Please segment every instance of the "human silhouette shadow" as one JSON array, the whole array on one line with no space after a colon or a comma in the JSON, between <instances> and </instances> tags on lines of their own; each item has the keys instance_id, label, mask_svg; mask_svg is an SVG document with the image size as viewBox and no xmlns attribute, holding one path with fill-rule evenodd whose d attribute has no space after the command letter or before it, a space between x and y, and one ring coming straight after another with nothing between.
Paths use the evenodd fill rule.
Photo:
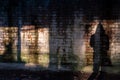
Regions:
<instances>
[{"instance_id":1,"label":"human silhouette shadow","mask_svg":"<svg viewBox=\"0 0 120 80\"><path fill-rule=\"evenodd\" d=\"M4 43L5 50L3 55L1 56L3 57L2 60L3 58L2 62L15 62L13 51L12 47L13 45L14 40L10 38L9 39L8 43L7 41L5 42Z\"/></svg>"},{"instance_id":2,"label":"human silhouette shadow","mask_svg":"<svg viewBox=\"0 0 120 80\"><path fill-rule=\"evenodd\" d=\"M92 80L96 79L97 75L98 77L98 80L104 80L104 77L106 73L105 70L105 66L112 66L110 58L108 54L107 53L108 49L109 51L109 39L108 35L105 34L105 31L101 23L99 23L96 30L95 34L91 35L90 41L90 45L93 49L94 50L93 55L93 72L88 79L88 80ZM99 69L100 69L100 73L99 73ZM98 76L98 73L100 74Z\"/></svg>"}]
</instances>

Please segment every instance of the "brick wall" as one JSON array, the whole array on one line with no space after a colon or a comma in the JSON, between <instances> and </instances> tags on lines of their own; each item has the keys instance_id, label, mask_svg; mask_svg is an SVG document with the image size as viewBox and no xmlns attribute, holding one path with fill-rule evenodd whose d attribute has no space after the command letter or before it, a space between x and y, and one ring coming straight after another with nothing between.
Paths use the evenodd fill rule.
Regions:
<instances>
[{"instance_id":1,"label":"brick wall","mask_svg":"<svg viewBox=\"0 0 120 80\"><path fill-rule=\"evenodd\" d=\"M74 21L75 21L74 24L70 25L64 25L61 27L56 25L56 21L53 20L53 21L50 26L51 27L42 28L44 27L39 27L37 30L38 37L36 35L35 28L35 26L24 26L22 27L21 36L21 55L22 61L26 62L27 63L38 63L44 67L51 67L59 69L60 68L73 68L71 69L77 68L77 70L81 66L89 65L93 63L93 50L90 46L89 43L90 37L93 33L94 34L96 27L98 23L99 22L95 21L88 23L83 22L80 18L76 17ZM17 48L16 49L17 43L17 28L13 27L14 28L8 28L0 27L1 28L0 32L1 34L0 41L1 46L0 51L1 58L2 60L3 56L9 60L13 58L16 60ZM119 23L114 21L103 21L103 23L102 23L107 35L109 36L110 40L110 48L108 52L109 55L113 64L120 64L119 59L120 59L119 42ZM13 45L11 46L13 50L13 54L7 55L4 55L6 51L5 46L5 44L9 43L10 40L8 39L12 39L13 41ZM89 24L88 32L87 34L85 28L87 24ZM37 37L37 49L36 50L35 44L36 46L36 37ZM66 27L64 29L64 26L68 26ZM37 51L37 55L35 54L36 52Z\"/></svg>"}]
</instances>

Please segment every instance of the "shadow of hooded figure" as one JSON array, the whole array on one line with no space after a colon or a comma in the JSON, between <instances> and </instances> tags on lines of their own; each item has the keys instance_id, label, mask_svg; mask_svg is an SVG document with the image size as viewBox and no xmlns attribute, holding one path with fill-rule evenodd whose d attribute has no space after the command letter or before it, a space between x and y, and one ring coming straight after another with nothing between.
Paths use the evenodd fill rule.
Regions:
<instances>
[{"instance_id":1,"label":"shadow of hooded figure","mask_svg":"<svg viewBox=\"0 0 120 80\"><path fill-rule=\"evenodd\" d=\"M3 58L3 62L14 62L15 61L13 52L13 48L12 48L14 40L12 40L11 37L9 41L4 43L5 49L3 56L2 54Z\"/></svg>"},{"instance_id":2,"label":"shadow of hooded figure","mask_svg":"<svg viewBox=\"0 0 120 80\"><path fill-rule=\"evenodd\" d=\"M105 71L104 73L105 69L105 66L110 66L111 65L111 61L107 53L107 52L109 49L109 39L108 35L105 34L105 31L101 23L99 23L96 30L95 34L91 35L90 41L90 45L93 49L94 50L93 55L93 72L89 78L87 79L90 80L94 80L97 76L99 72L99 69L101 69L99 77L98 75L99 80L104 80L103 77L104 79Z\"/></svg>"}]
</instances>

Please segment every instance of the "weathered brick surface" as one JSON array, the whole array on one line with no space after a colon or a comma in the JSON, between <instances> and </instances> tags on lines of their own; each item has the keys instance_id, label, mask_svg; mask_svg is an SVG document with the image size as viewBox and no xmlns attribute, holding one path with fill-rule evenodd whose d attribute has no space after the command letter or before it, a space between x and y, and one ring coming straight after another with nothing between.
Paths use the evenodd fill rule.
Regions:
<instances>
[{"instance_id":1,"label":"weathered brick surface","mask_svg":"<svg viewBox=\"0 0 120 80\"><path fill-rule=\"evenodd\" d=\"M22 60L29 63L30 62L34 62L36 61L33 61L37 59L38 63L42 64L43 63L48 64L43 66L48 66L50 61L51 62L54 63L58 66L58 65L63 66L61 65L62 59L65 53L66 64L67 63L71 61L70 55L77 56L78 56L79 60L80 61L77 61L81 66L84 65L92 64L93 62L93 55L92 57L93 51L89 44L89 40L91 35L91 29L87 36L86 37L85 28L85 24L81 23L78 18L78 24L77 22L74 25L67 25L69 26L65 28L61 27L57 27L57 25L55 25L55 20L52 24L51 22L50 28L40 28L38 31L38 48L37 50L39 54L35 57L34 55L31 56L30 54L34 53L35 49L35 40L36 36L35 34L34 25L32 29L32 30L27 29L27 27L23 27L21 34L21 38L22 46L21 44L22 50ZM119 54L119 23L115 23L111 24L107 23L103 23L103 25L110 39L110 48L108 52L113 63L114 64L119 64L120 55ZM1 27L0 34L1 32L1 48L0 53L1 55L4 54L5 48L4 43L5 45L5 40L7 43L8 33L7 31L11 29L11 33L9 32L11 35L11 36L14 40L13 48L14 56L16 55L16 47L15 47L17 44L17 29L13 28L8 28ZM74 63L76 60L75 58L73 61L72 63ZM77 21L77 19L76 17L76 21ZM29 25L28 27L30 28ZM2 59L2 56L1 57Z\"/></svg>"}]
</instances>

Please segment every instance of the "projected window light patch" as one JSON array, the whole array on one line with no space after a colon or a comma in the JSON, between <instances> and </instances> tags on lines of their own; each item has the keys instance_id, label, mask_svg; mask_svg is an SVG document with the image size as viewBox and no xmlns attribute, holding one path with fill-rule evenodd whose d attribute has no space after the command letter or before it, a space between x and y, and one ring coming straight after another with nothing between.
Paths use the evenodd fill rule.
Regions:
<instances>
[{"instance_id":1,"label":"projected window light patch","mask_svg":"<svg viewBox=\"0 0 120 80\"><path fill-rule=\"evenodd\" d=\"M38 52L41 53L49 53L49 29L47 28L41 28L37 30L37 36L34 28L34 26L29 26L31 27L27 26L24 26L21 33L21 37L22 47L22 51L25 53L29 53L29 48L33 48L34 45L35 47L35 42L36 40L34 39L38 39L36 45L37 43L38 48ZM39 38L36 38L37 37Z\"/></svg>"},{"instance_id":2,"label":"projected window light patch","mask_svg":"<svg viewBox=\"0 0 120 80\"><path fill-rule=\"evenodd\" d=\"M49 29L47 28L41 28L43 29L39 29L38 32L39 33L38 36L39 36L38 39L38 46L39 50L38 48L40 54L41 53L49 53Z\"/></svg>"},{"instance_id":3,"label":"projected window light patch","mask_svg":"<svg viewBox=\"0 0 120 80\"><path fill-rule=\"evenodd\" d=\"M13 50L17 49L16 46L17 42L16 44L17 36L17 28L13 27L8 28L10 27L0 27L0 53L2 56L3 52L4 54L5 46L11 42L12 42L13 45L12 46Z\"/></svg>"},{"instance_id":4,"label":"projected window light patch","mask_svg":"<svg viewBox=\"0 0 120 80\"><path fill-rule=\"evenodd\" d=\"M3 39L4 35L4 32L3 27L0 27L0 55L2 55L3 54L5 49L4 50L4 46L3 42L4 38Z\"/></svg>"},{"instance_id":5,"label":"projected window light patch","mask_svg":"<svg viewBox=\"0 0 120 80\"><path fill-rule=\"evenodd\" d=\"M0 62L7 61L7 62L16 61L17 60L16 56L17 50L17 27L0 27L0 53L1 59L0 57Z\"/></svg>"},{"instance_id":6,"label":"projected window light patch","mask_svg":"<svg viewBox=\"0 0 120 80\"><path fill-rule=\"evenodd\" d=\"M31 49L29 49L32 44L33 40L35 37L34 38L35 35L31 33L35 33L34 26L23 26L21 33L21 50L22 54L29 54L29 50Z\"/></svg>"},{"instance_id":7,"label":"projected window light patch","mask_svg":"<svg viewBox=\"0 0 120 80\"><path fill-rule=\"evenodd\" d=\"M22 56L22 60L29 63L34 63L36 62L40 64L44 63L47 64L49 60L49 57L47 53L49 53L49 29L47 28L41 28L35 29L35 26L23 26L21 33L21 48ZM37 56L36 54L37 52ZM34 60L35 58L35 62Z\"/></svg>"}]
</instances>

